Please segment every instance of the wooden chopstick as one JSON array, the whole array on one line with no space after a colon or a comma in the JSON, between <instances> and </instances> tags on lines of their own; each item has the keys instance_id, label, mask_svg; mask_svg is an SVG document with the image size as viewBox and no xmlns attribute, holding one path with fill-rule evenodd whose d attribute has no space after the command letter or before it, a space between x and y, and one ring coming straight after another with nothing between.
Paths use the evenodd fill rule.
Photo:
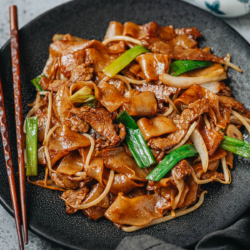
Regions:
<instances>
[{"instance_id":1,"label":"wooden chopstick","mask_svg":"<svg viewBox=\"0 0 250 250\"><path fill-rule=\"evenodd\" d=\"M17 6L13 5L9 7L10 23L11 47L12 70L13 76L14 101L15 109L16 131L17 146L18 158L19 180L19 184L21 204L22 218L24 234L24 241L26 245L28 242L28 231L27 226L26 205L25 182L25 175L24 156L23 133L23 118L22 111L21 88L21 82L20 67L19 46L18 29L17 10Z\"/></svg>"},{"instance_id":2,"label":"wooden chopstick","mask_svg":"<svg viewBox=\"0 0 250 250\"><path fill-rule=\"evenodd\" d=\"M2 141L4 152L7 173L9 184L12 203L14 212L14 216L16 224L16 228L18 237L19 245L20 249L23 250L24 248L22 235L21 222L19 209L18 205L17 194L15 183L15 175L13 165L11 152L10 145L8 128L5 109L4 99L1 80L1 76L0 78L0 119L1 133Z\"/></svg>"}]
</instances>

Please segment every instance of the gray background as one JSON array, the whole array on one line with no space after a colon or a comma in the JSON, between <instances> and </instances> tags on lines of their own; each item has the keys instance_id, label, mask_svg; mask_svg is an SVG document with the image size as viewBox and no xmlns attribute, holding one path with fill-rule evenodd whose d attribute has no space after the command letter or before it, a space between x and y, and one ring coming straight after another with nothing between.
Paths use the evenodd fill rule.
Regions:
<instances>
[{"instance_id":1,"label":"gray background","mask_svg":"<svg viewBox=\"0 0 250 250\"><path fill-rule=\"evenodd\" d=\"M69 0L0 0L0 46L1 48L9 38L9 13L8 6L14 4L18 6L19 24L19 28L23 27L26 24L37 16L50 9L54 7L63 3L67 2ZM17 237L15 229L15 224L14 220L4 209L0 204L0 249L4 249L13 250L18 249ZM250 42L250 14L239 18L229 19L224 20L233 27L246 39ZM29 233L29 245L26 246L25 249L30 250L41 250L45 249L52 250L61 250L62 248L56 246L41 239L30 232Z\"/></svg>"}]
</instances>

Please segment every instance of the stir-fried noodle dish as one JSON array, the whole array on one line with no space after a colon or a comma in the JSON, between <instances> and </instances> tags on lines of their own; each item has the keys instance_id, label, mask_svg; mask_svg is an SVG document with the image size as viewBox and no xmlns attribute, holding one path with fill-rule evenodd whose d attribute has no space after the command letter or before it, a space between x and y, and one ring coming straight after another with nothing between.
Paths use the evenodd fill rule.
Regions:
<instances>
[{"instance_id":1,"label":"stir-fried noodle dish","mask_svg":"<svg viewBox=\"0 0 250 250\"><path fill-rule=\"evenodd\" d=\"M191 212L202 205L206 192L202 184L212 183L230 184L234 155L250 158L250 143L244 141L240 129L243 125L250 133L250 111L231 96L231 90L225 83L228 67L233 68L236 74L242 73L241 69L230 61L230 53L221 57L211 54L209 47L199 48L197 40L203 35L195 27L176 29L172 26L161 27L153 21L142 26L131 22L122 23L111 21L103 41L82 39L68 34L55 34L49 49L49 57L42 73L32 81L37 90L37 95L25 120L24 129L26 136L26 172L29 183L45 188L61 191L60 197L65 203L67 214L73 214L80 210L90 219L97 220L104 217L113 222L115 226L129 232L164 222ZM41 171L45 173L43 178L37 176Z\"/></svg>"}]
</instances>

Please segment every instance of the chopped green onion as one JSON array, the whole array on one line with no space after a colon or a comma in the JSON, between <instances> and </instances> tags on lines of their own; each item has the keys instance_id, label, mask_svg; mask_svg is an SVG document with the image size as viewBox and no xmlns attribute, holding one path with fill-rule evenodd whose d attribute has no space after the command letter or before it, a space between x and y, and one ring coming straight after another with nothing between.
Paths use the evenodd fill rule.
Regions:
<instances>
[{"instance_id":1,"label":"chopped green onion","mask_svg":"<svg viewBox=\"0 0 250 250\"><path fill-rule=\"evenodd\" d=\"M114 121L117 123L121 123L125 125L126 129L126 135L125 139L128 146L137 164L140 168L145 168L155 163L154 157L153 156L150 150L147 146L147 144L139 128L136 123L133 119L127 112L128 111L121 111Z\"/></svg>"},{"instance_id":2,"label":"chopped green onion","mask_svg":"<svg viewBox=\"0 0 250 250\"><path fill-rule=\"evenodd\" d=\"M38 120L37 116L33 116L35 117L28 118L26 121L26 153L27 159L26 172L26 176L36 176L38 171L38 165L37 167L38 162L37 157L38 157L37 148L38 126Z\"/></svg>"},{"instance_id":3,"label":"chopped green onion","mask_svg":"<svg viewBox=\"0 0 250 250\"><path fill-rule=\"evenodd\" d=\"M219 147L226 150L231 152L235 154L243 157L248 158L250 157L250 143L240 140L231 137L225 136L221 143Z\"/></svg>"},{"instance_id":4,"label":"chopped green onion","mask_svg":"<svg viewBox=\"0 0 250 250\"><path fill-rule=\"evenodd\" d=\"M46 75L42 74L38 76L32 80L31 81L36 88L37 90L44 91L44 90L40 84L40 82L42 78L43 77Z\"/></svg>"},{"instance_id":5,"label":"chopped green onion","mask_svg":"<svg viewBox=\"0 0 250 250\"><path fill-rule=\"evenodd\" d=\"M110 77L112 77L118 73L124 68L139 55L143 53L150 52L147 48L139 45L137 45L132 48L128 50L115 60L103 70L103 73Z\"/></svg>"},{"instance_id":6,"label":"chopped green onion","mask_svg":"<svg viewBox=\"0 0 250 250\"><path fill-rule=\"evenodd\" d=\"M87 106L91 108L94 108L96 104L96 99L94 99L90 101L84 103L83 106Z\"/></svg>"},{"instance_id":7,"label":"chopped green onion","mask_svg":"<svg viewBox=\"0 0 250 250\"><path fill-rule=\"evenodd\" d=\"M177 163L181 160L188 157L195 157L199 155L193 144L186 144L188 145L184 145L174 150L167 155L159 164L156 168L154 168L152 172L148 175L146 179L149 180L154 181L158 181L164 177L175 165Z\"/></svg>"},{"instance_id":8,"label":"chopped green onion","mask_svg":"<svg viewBox=\"0 0 250 250\"><path fill-rule=\"evenodd\" d=\"M172 62L170 68L170 74L173 76L177 76L186 72L192 70L200 68L207 67L212 65L212 62L208 61L201 61L183 60L178 60L174 62Z\"/></svg>"},{"instance_id":9,"label":"chopped green onion","mask_svg":"<svg viewBox=\"0 0 250 250\"><path fill-rule=\"evenodd\" d=\"M91 101L95 100L95 95L94 97L92 89L86 86L85 86L79 90L72 95L69 100L72 103L87 103Z\"/></svg>"}]
</instances>

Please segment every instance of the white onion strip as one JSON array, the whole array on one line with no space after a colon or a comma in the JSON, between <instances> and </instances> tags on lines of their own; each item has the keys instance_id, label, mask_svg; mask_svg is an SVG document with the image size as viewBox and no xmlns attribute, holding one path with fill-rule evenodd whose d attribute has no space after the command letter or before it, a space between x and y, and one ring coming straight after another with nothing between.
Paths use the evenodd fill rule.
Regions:
<instances>
[{"instance_id":1,"label":"white onion strip","mask_svg":"<svg viewBox=\"0 0 250 250\"><path fill-rule=\"evenodd\" d=\"M179 143L174 147L165 153L167 153L167 154L178 148L184 144L189 138L194 130L197 124L196 120L190 127L188 131L185 136L180 143Z\"/></svg>"},{"instance_id":2,"label":"white onion strip","mask_svg":"<svg viewBox=\"0 0 250 250\"><path fill-rule=\"evenodd\" d=\"M197 129L194 129L190 137L190 138L194 144L195 147L199 154L201 158L202 166L204 172L207 172L209 162L209 158L207 148L203 138L200 133Z\"/></svg>"},{"instance_id":3,"label":"white onion strip","mask_svg":"<svg viewBox=\"0 0 250 250\"><path fill-rule=\"evenodd\" d=\"M62 197L60 198L62 199L71 207L77 209L84 209L94 206L100 202L105 198L109 191L112 185L114 177L114 170L110 170L110 173L108 182L104 191L103 192L98 198L91 202L81 205L75 205L68 203L68 201Z\"/></svg>"},{"instance_id":4,"label":"white onion strip","mask_svg":"<svg viewBox=\"0 0 250 250\"><path fill-rule=\"evenodd\" d=\"M245 118L237 112L233 110L231 112L237 119L241 121L244 126L245 126L249 133L250 133L250 126Z\"/></svg>"},{"instance_id":5,"label":"white onion strip","mask_svg":"<svg viewBox=\"0 0 250 250\"><path fill-rule=\"evenodd\" d=\"M179 77L172 76L168 74L164 73L159 76L160 81L161 81L167 85L170 86L179 88L186 89L190 87L195 84L199 84L200 85L206 83L208 83L214 81L220 81L226 79L227 79L227 75L223 68L220 68L206 75L199 76L195 77L189 77L177 76Z\"/></svg>"},{"instance_id":6,"label":"white onion strip","mask_svg":"<svg viewBox=\"0 0 250 250\"><path fill-rule=\"evenodd\" d=\"M224 155L221 159L223 171L224 175L225 181L220 180L220 183L226 184L230 184L231 182L231 174L229 170L227 165L225 156Z\"/></svg>"},{"instance_id":7,"label":"white onion strip","mask_svg":"<svg viewBox=\"0 0 250 250\"><path fill-rule=\"evenodd\" d=\"M173 206L172 207L173 211L176 208L180 200L182 194L184 190L185 184L183 179L179 180L174 176L176 175L173 175L174 179L174 181L178 190L178 195L175 197Z\"/></svg>"},{"instance_id":8,"label":"white onion strip","mask_svg":"<svg viewBox=\"0 0 250 250\"><path fill-rule=\"evenodd\" d=\"M212 81L214 82L204 83L206 84L201 84L201 87L205 88L216 94L220 91L220 83L217 81Z\"/></svg>"},{"instance_id":9,"label":"white onion strip","mask_svg":"<svg viewBox=\"0 0 250 250\"><path fill-rule=\"evenodd\" d=\"M141 41L137 39L131 38L133 37L123 36L113 36L113 37L106 39L102 41L102 44L106 45L111 42L114 41L123 41L130 42L135 44L142 45Z\"/></svg>"},{"instance_id":10,"label":"white onion strip","mask_svg":"<svg viewBox=\"0 0 250 250\"><path fill-rule=\"evenodd\" d=\"M175 213L175 217L171 217L173 216L171 214L158 219L156 219L149 223L143 226L130 226L128 227L124 226L122 228L122 230L126 232L133 232L141 229L144 228L162 223L173 219L177 217L179 217L187 214L192 212L197 209L203 204L204 200L204 196L207 191L203 191L199 198L199 201L193 206L185 210L180 210L176 212Z\"/></svg>"}]
</instances>

